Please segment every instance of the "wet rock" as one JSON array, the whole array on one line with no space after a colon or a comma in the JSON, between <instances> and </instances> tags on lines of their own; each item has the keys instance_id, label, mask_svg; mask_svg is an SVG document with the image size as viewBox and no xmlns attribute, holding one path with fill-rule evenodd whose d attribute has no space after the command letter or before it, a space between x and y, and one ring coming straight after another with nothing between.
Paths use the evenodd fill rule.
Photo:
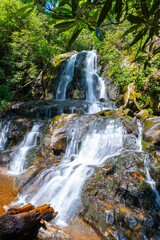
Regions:
<instances>
[{"instance_id":1,"label":"wet rock","mask_svg":"<svg viewBox=\"0 0 160 240\"><path fill-rule=\"evenodd\" d=\"M50 239L59 240L71 240L71 238L66 234L64 230L63 230L59 227L56 226L51 223L45 221L45 225L46 229L45 229L41 227L39 230L37 237L38 240L52 240Z\"/></svg>"},{"instance_id":2,"label":"wet rock","mask_svg":"<svg viewBox=\"0 0 160 240\"><path fill-rule=\"evenodd\" d=\"M72 118L76 116L77 115L73 114L68 115L62 114L61 116L57 116L53 121L50 127L51 136L50 147L51 148L53 149L55 155L59 155L65 151L67 144L66 136L66 132Z\"/></svg>"},{"instance_id":3,"label":"wet rock","mask_svg":"<svg viewBox=\"0 0 160 240\"><path fill-rule=\"evenodd\" d=\"M120 91L119 87L115 84L113 75L112 77L110 77L107 81L107 94L109 99L113 101L116 101L117 99L120 95Z\"/></svg>"},{"instance_id":4,"label":"wet rock","mask_svg":"<svg viewBox=\"0 0 160 240\"><path fill-rule=\"evenodd\" d=\"M155 200L155 196L151 189L150 185L145 180L145 175L143 159L145 154L141 152L127 151L112 159L101 168L97 168L93 176L88 181L85 186L82 196L82 206L80 214L87 223L100 235L102 239L150 239L155 237L155 234L160 237L158 227L155 227L157 220L156 212L159 210ZM105 172L108 168L112 168L112 171ZM148 226L146 226L146 222L148 222Z\"/></svg>"},{"instance_id":5,"label":"wet rock","mask_svg":"<svg viewBox=\"0 0 160 240\"><path fill-rule=\"evenodd\" d=\"M37 168L38 167L32 166L22 172L20 175L18 175L15 181L15 188L18 189L19 192L25 185L29 181L41 170Z\"/></svg>"},{"instance_id":6,"label":"wet rock","mask_svg":"<svg viewBox=\"0 0 160 240\"><path fill-rule=\"evenodd\" d=\"M85 79L86 73L86 68L85 70L86 64L86 60L87 52L84 51L80 53L77 56L75 64L74 71L73 79L69 84L67 88L66 94L67 98L73 99L75 89L76 90L80 92L81 92L81 99L86 99L86 95L87 87Z\"/></svg>"},{"instance_id":7,"label":"wet rock","mask_svg":"<svg viewBox=\"0 0 160 240\"><path fill-rule=\"evenodd\" d=\"M121 116L121 120L125 128L129 134L132 133L136 136L138 136L138 132L137 121L136 119L131 117L132 116L124 115L126 116Z\"/></svg>"}]
</instances>

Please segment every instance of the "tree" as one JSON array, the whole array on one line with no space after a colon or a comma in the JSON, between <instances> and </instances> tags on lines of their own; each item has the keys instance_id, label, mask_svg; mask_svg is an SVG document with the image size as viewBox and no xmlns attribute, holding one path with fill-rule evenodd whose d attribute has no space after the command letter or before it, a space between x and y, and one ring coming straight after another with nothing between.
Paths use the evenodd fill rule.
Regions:
<instances>
[{"instance_id":1,"label":"tree","mask_svg":"<svg viewBox=\"0 0 160 240\"><path fill-rule=\"evenodd\" d=\"M91 31L95 31L97 36L99 40L103 40L103 36L106 30L106 27L110 25L117 25L122 23L127 20L131 25L123 35L123 37L132 32L135 36L129 47L130 47L140 41L139 51L148 52L148 46L150 54L147 55L147 61L150 60L153 56L160 52L159 40L160 20L160 0L129 0L131 1L123 0L105 0L107 1L99 0L71 0L73 1L61 0L57 1L51 0L35 0L33 4L37 5L40 10L40 6L43 7L51 18L55 19L57 23L55 26L59 31L59 33L66 31L70 29L74 29L73 33L69 41L68 46L70 46L76 39L79 35L83 29L87 27ZM135 60L143 60L146 56L145 56Z\"/></svg>"}]
</instances>

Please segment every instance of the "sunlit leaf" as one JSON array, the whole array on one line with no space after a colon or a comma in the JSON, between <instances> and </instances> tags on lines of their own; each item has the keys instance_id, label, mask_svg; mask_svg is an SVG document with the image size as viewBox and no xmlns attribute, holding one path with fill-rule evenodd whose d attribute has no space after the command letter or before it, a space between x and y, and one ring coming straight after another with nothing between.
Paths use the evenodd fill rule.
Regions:
<instances>
[{"instance_id":1,"label":"sunlit leaf","mask_svg":"<svg viewBox=\"0 0 160 240\"><path fill-rule=\"evenodd\" d=\"M33 4L29 4L19 9L16 14L17 16L21 16L29 9L33 8Z\"/></svg>"},{"instance_id":2,"label":"sunlit leaf","mask_svg":"<svg viewBox=\"0 0 160 240\"><path fill-rule=\"evenodd\" d=\"M29 9L24 15L23 14L21 18L24 19L28 17L32 12L34 9Z\"/></svg>"}]
</instances>

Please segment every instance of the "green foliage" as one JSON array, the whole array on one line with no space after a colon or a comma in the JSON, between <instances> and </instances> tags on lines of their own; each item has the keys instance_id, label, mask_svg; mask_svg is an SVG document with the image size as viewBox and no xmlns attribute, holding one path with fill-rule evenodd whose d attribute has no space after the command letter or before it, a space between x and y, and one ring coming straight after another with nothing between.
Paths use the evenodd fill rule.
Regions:
<instances>
[{"instance_id":1,"label":"green foliage","mask_svg":"<svg viewBox=\"0 0 160 240\"><path fill-rule=\"evenodd\" d=\"M0 49L1 53L0 64L0 101L5 100L0 106L4 106L6 102L11 100L13 95L15 97L13 98L20 97L15 93L24 86L31 81L33 86L39 74L54 55L60 53L64 51L63 44L64 38L57 35L52 24L48 24L48 18L43 14L37 14L37 10L34 9L32 3L27 5L22 3L20 0L3 0L0 4L0 43L1 41ZM28 96L32 97L32 92L27 92ZM26 101L26 94L25 99Z\"/></svg>"},{"instance_id":2,"label":"green foliage","mask_svg":"<svg viewBox=\"0 0 160 240\"><path fill-rule=\"evenodd\" d=\"M56 1L50 0L37 0L33 2L38 5L41 4L41 6L51 13L50 15L58 24L55 25L56 28L61 28L61 32L67 30L71 28L78 29L85 29L87 28L91 31L96 31L96 35L100 41L104 39L103 35L107 31L106 26L110 25L114 25L121 24L127 20L130 22L131 27L129 26L123 37L130 33L136 34L133 39L128 46L130 47L134 45L138 42L140 42L140 46L137 52L136 57L140 50L144 51L149 44L150 48L149 52L153 49L152 54L153 55L149 54L140 60L144 60L144 68L150 66L150 61L156 54L160 52L160 47L155 45L154 44L154 49L150 46L155 42L155 36L159 37L160 23L160 0L150 0L152 1L144 0L132 1L118 0L114 1L112 0L100 1L96 0L92 1L80 0L67 1L63 0ZM77 38L79 34L70 37L73 39L69 42L70 46L76 38ZM142 41L145 39L145 41L142 46ZM134 59L137 61L137 58Z\"/></svg>"}]
</instances>

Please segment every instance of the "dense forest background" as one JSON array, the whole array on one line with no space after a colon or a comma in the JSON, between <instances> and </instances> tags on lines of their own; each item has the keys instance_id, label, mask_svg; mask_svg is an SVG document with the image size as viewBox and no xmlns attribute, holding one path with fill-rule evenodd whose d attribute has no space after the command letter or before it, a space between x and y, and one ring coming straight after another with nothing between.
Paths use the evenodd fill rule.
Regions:
<instances>
[{"instance_id":1,"label":"dense forest background","mask_svg":"<svg viewBox=\"0 0 160 240\"><path fill-rule=\"evenodd\" d=\"M151 114L159 114L160 108L159 104L160 100L160 43L159 39L160 19L160 5L159 1L108 1L67 1L63 0L59 1L38 1L2 0L0 3L0 105L1 110L8 109L13 102L18 101L27 101L39 98L49 99L46 90L49 85L50 79L55 77L57 65L62 61L60 55L68 51L78 51L96 49L101 68L102 75L108 79L112 78L121 91L122 95L127 91L127 87L129 83L134 82L135 86L135 92L138 103L141 108L147 108ZM38 95L35 89L37 85L41 85L43 90Z\"/></svg>"}]
</instances>

